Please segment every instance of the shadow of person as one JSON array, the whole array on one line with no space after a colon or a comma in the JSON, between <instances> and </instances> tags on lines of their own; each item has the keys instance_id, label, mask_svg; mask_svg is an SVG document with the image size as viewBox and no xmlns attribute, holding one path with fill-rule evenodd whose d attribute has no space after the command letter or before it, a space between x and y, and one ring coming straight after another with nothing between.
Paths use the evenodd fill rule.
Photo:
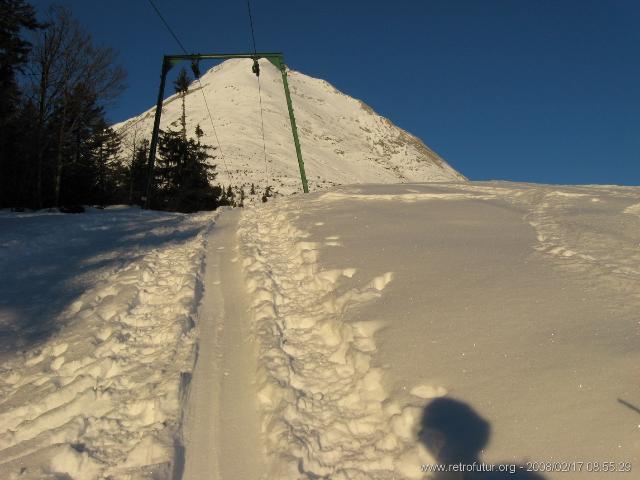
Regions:
<instances>
[{"instance_id":1,"label":"shadow of person","mask_svg":"<svg viewBox=\"0 0 640 480\"><path fill-rule=\"evenodd\" d=\"M491 433L491 427L489 423L465 403L451 398L439 398L434 400L426 406L423 414L419 439L427 448L438 462L437 468L448 470L435 473L434 479L441 480L541 480L545 478L539 474L527 471L523 466L512 464L485 464L479 457L481 451L485 448L489 441Z\"/></svg>"}]
</instances>

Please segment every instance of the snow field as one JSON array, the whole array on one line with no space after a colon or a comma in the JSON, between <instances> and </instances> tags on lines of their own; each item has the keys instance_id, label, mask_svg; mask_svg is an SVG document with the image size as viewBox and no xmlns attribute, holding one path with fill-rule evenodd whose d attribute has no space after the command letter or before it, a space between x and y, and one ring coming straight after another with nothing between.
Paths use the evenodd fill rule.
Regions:
<instances>
[{"instance_id":1,"label":"snow field","mask_svg":"<svg viewBox=\"0 0 640 480\"><path fill-rule=\"evenodd\" d=\"M272 459L268 479L310 479L314 478L359 479L419 478L423 475L416 466L431 460L424 447L416 444L415 439L424 399L445 393L423 386L415 388L416 403L403 405L390 398L382 384L382 370L372 365L376 349L374 336L383 324L364 321L351 323L344 320L344 313L361 305L380 301L388 284L393 281L393 272L384 272L362 285L345 289L340 281L356 274L353 268L322 270L318 263L318 243L305 241L306 233L295 228L292 222L296 215L295 199L281 199L269 205L245 211L238 228L247 289L251 297L253 325L260 344L259 361L259 399L262 411L266 449ZM334 242L339 237L330 235L329 242Z\"/></svg>"},{"instance_id":2,"label":"snow field","mask_svg":"<svg viewBox=\"0 0 640 480\"><path fill-rule=\"evenodd\" d=\"M424 193L414 192L398 194L368 194L360 192L356 193L338 192L335 191L321 194L320 201L342 201L347 200L370 201L387 201L413 203L430 200L488 200L496 198L496 195L479 195L472 193Z\"/></svg>"},{"instance_id":3,"label":"snow field","mask_svg":"<svg viewBox=\"0 0 640 480\"><path fill-rule=\"evenodd\" d=\"M267 478L397 479L422 478L421 464L436 463L425 446L435 439L421 436L419 423L433 398L450 396L467 402L487 417L492 433L488 449L472 453L492 464L524 464L525 460L568 460L599 457L636 462L637 415L615 399L637 404L636 360L638 284L640 231L634 209L640 198L637 188L598 186L555 186L489 182L461 184L355 185L304 197L283 199L243 212L239 231L244 270L260 352L258 377L265 449L271 456Z\"/></svg>"},{"instance_id":4,"label":"snow field","mask_svg":"<svg viewBox=\"0 0 640 480\"><path fill-rule=\"evenodd\" d=\"M88 231L100 231L103 243L93 243L94 255L85 257L84 262L90 264L108 257L127 259L85 281L83 293L72 299L56 320L62 326L44 343L28 345L16 355L7 358L0 367L0 478L12 479L170 478L180 441L182 403L193 367L196 333L193 315L197 298L206 235L214 217L210 214L188 216L125 210L74 216L55 216L62 225L48 234L63 245L65 236L76 240ZM134 253L118 245L126 239L138 242ZM106 253L99 251L106 244L114 249ZM153 238L170 236L166 241L156 243ZM52 247L49 255L60 254ZM135 233L132 226L143 224Z\"/></svg>"},{"instance_id":5,"label":"snow field","mask_svg":"<svg viewBox=\"0 0 640 480\"><path fill-rule=\"evenodd\" d=\"M198 318L194 310L202 291L204 255L214 214L184 215L122 209L91 211L83 215L0 213L0 474L1 479L158 479L179 477L185 461L187 478L245 478L237 464L268 479L423 479L420 464L436 463L418 429L432 398L452 396L470 404L491 424L492 436L488 450L476 454L491 462L598 457L637 462L637 355L640 258L639 189L599 185L568 187L491 182L471 183L351 186L319 194L281 198L224 216L208 246L206 300ZM200 400L192 422L202 428L181 438L186 396ZM190 381L198 344L201 385ZM248 415L256 401L260 407L261 433ZM262 448L268 457L267 469L249 453ZM253 354L257 343L257 375Z\"/></svg>"}]
</instances>

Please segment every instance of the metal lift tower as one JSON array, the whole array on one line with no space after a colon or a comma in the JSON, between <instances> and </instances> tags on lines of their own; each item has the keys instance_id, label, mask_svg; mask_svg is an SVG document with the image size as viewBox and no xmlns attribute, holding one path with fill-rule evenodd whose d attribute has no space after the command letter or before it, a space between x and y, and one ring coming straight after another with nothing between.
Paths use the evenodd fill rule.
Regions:
<instances>
[{"instance_id":1,"label":"metal lift tower","mask_svg":"<svg viewBox=\"0 0 640 480\"><path fill-rule=\"evenodd\" d=\"M166 78L168 71L176 64L189 59L195 65L201 60L212 59L246 58L254 60L254 74L259 75L259 65L256 70L257 63L260 58L264 58L268 60L279 69L281 73L286 100L302 183L304 193L308 193L308 187L297 129L287 77L286 68L282 53L235 53L233 54L200 54L166 55L163 58L160 83L152 136L149 150L148 167L148 178L146 192L145 208L149 208L153 185L153 175L163 102Z\"/></svg>"}]
</instances>

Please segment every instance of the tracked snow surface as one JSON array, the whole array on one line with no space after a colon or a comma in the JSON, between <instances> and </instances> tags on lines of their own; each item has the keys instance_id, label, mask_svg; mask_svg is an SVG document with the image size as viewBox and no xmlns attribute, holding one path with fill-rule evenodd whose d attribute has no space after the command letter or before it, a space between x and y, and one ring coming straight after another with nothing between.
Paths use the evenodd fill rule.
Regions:
<instances>
[{"instance_id":1,"label":"tracked snow surface","mask_svg":"<svg viewBox=\"0 0 640 480\"><path fill-rule=\"evenodd\" d=\"M558 187L501 183L475 184L344 187L327 193L287 199L243 213L239 233L246 281L252 300L252 325L259 342L258 396L269 469L265 478L336 479L424 478L423 465L480 461L508 470L491 478L584 478L587 462L614 462L618 471L640 462L640 316L640 221L637 215L640 189L619 187ZM586 462L582 472L508 473L509 468L527 467L527 461ZM618 477L638 475L617 471Z\"/></svg>"},{"instance_id":2,"label":"tracked snow surface","mask_svg":"<svg viewBox=\"0 0 640 480\"><path fill-rule=\"evenodd\" d=\"M289 69L288 77L309 185L313 191L338 184L457 181L465 179L419 139L394 125L388 120L378 115L367 105L338 91L325 81ZM269 61L261 60L261 86L266 153L263 149L259 97L257 77L251 72L252 60L235 59L226 61L205 72L200 81L192 84L186 98L187 128L191 135L199 123L204 132L203 142L218 148L215 152L218 175L217 182L239 186L254 183L263 189L269 184L282 194L301 191L301 182L280 72ZM113 127L124 134L126 144L132 144L134 139L150 138L156 107ZM161 128L165 129L178 122L181 115L181 101L177 95L170 95L164 103ZM214 131L207 110L208 105L215 127Z\"/></svg>"},{"instance_id":3,"label":"tracked snow surface","mask_svg":"<svg viewBox=\"0 0 640 480\"><path fill-rule=\"evenodd\" d=\"M172 478L176 455L180 450L182 400L193 367L196 341L194 317L207 232L213 221L213 214L188 215L159 213L122 208L71 215L43 213L23 214L0 212L0 461L0 479L21 479Z\"/></svg>"},{"instance_id":4,"label":"tracked snow surface","mask_svg":"<svg viewBox=\"0 0 640 480\"><path fill-rule=\"evenodd\" d=\"M636 187L531 185L501 182L348 186L303 196L294 195L249 208L222 212L211 229L212 215L175 215L123 210L78 215L0 214L3 277L0 313L4 329L0 383L0 478L261 480L462 478L427 472L432 465L484 463L495 471L476 473L474 479L531 479L636 478L640 457L640 189ZM526 472L554 463L568 471Z\"/></svg>"}]
</instances>

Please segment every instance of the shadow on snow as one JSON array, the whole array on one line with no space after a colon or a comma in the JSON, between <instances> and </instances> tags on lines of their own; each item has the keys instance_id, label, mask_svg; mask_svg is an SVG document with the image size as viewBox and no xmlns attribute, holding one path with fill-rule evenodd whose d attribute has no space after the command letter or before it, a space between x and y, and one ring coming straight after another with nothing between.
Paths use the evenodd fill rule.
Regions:
<instances>
[{"instance_id":1,"label":"shadow on snow","mask_svg":"<svg viewBox=\"0 0 640 480\"><path fill-rule=\"evenodd\" d=\"M53 335L69 321L63 312L87 290L108 281L113 273L148 254L155 249L188 241L200 232L200 227L183 225L186 216L179 214L159 214L152 212L135 212L109 213L105 212L79 215L33 215L0 217L0 324L0 359L13 353L22 352L35 348Z\"/></svg>"},{"instance_id":2,"label":"shadow on snow","mask_svg":"<svg viewBox=\"0 0 640 480\"><path fill-rule=\"evenodd\" d=\"M491 425L467 404L458 400L444 397L433 400L424 409L419 436L419 440L424 444L434 457L439 465L458 469L458 471L442 472L436 474L433 478L441 480L545 480L543 476L537 473L529 472L521 465L507 464L484 464L480 458L480 454L488 445L491 433ZM459 465L468 466L473 465L478 466L477 470L489 470L483 471L460 472Z\"/></svg>"}]
</instances>

